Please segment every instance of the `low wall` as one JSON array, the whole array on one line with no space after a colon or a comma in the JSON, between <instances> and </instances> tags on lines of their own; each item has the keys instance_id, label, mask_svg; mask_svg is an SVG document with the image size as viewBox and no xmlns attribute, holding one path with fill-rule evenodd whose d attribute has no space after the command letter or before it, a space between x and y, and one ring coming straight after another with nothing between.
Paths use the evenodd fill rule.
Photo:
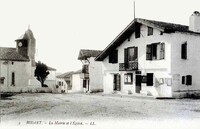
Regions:
<instances>
[{"instance_id":1,"label":"low wall","mask_svg":"<svg viewBox=\"0 0 200 129\"><path fill-rule=\"evenodd\" d=\"M200 98L200 90L188 90L184 91L174 91L172 94L173 98Z\"/></svg>"},{"instance_id":2,"label":"low wall","mask_svg":"<svg viewBox=\"0 0 200 129\"><path fill-rule=\"evenodd\" d=\"M14 93L52 93L52 89L51 89L48 87L1 87L0 90L1 93L11 92Z\"/></svg>"}]
</instances>

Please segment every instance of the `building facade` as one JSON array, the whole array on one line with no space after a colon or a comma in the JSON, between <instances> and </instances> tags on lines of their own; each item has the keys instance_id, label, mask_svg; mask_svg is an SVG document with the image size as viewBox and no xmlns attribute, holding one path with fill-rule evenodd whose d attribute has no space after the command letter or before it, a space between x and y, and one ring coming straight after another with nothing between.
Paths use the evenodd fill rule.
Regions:
<instances>
[{"instance_id":1,"label":"building facade","mask_svg":"<svg viewBox=\"0 0 200 129\"><path fill-rule=\"evenodd\" d=\"M103 77L102 66L102 62L98 62L94 60L101 52L102 51L97 50L93 50L81 49L79 52L78 60L80 60L81 61L83 65L82 66L82 72L80 78L81 78L83 82L82 83L82 87L83 87L85 92L102 92L103 90Z\"/></svg>"},{"instance_id":2,"label":"building facade","mask_svg":"<svg viewBox=\"0 0 200 129\"><path fill-rule=\"evenodd\" d=\"M200 60L197 55L199 55L200 43L200 16L199 12L194 12L190 18L190 26L176 24L157 21L138 18L136 18L115 38L109 46L105 48L95 60L103 62L103 77L104 93L113 93L118 92L128 94L132 94L136 93L141 94L157 97L181 97L198 96L200 92L200 79L199 81L200 71L197 70L200 65Z\"/></svg>"}]
</instances>

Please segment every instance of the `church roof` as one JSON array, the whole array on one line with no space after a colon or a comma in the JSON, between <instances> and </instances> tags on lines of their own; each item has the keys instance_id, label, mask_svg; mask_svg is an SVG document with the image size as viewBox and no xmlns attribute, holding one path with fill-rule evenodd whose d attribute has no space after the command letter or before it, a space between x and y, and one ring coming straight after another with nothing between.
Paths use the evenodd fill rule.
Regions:
<instances>
[{"instance_id":1,"label":"church roof","mask_svg":"<svg viewBox=\"0 0 200 129\"><path fill-rule=\"evenodd\" d=\"M90 50L86 49L82 49L79 51L78 60L82 60L92 57L96 57L103 51L97 50Z\"/></svg>"},{"instance_id":2,"label":"church roof","mask_svg":"<svg viewBox=\"0 0 200 129\"><path fill-rule=\"evenodd\" d=\"M35 39L33 33L29 28L25 33L15 40L17 41L27 39Z\"/></svg>"},{"instance_id":3,"label":"church roof","mask_svg":"<svg viewBox=\"0 0 200 129\"><path fill-rule=\"evenodd\" d=\"M16 50L16 48L2 47L0 47L0 60L4 60L17 61L31 61L29 59L19 54Z\"/></svg>"}]
</instances>

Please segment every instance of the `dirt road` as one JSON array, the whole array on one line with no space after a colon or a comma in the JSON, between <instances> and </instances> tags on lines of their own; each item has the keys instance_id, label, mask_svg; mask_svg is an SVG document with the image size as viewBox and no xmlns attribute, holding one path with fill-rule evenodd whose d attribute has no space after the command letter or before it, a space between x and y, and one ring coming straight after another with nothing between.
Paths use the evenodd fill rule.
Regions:
<instances>
[{"instance_id":1,"label":"dirt road","mask_svg":"<svg viewBox=\"0 0 200 129\"><path fill-rule=\"evenodd\" d=\"M88 94L90 95L80 94L76 94L72 93L68 94L50 94L46 93L28 94L24 93L13 96L9 99L5 100L0 100L1 118L2 123L10 122L14 122L19 123L23 121L27 122L28 121L48 120L48 122L52 120L55 122L55 120L93 120L91 121L100 120L106 121L109 120L138 120L151 120L155 121L178 120L187 120L185 121L200 120L200 100L184 99L175 99L159 100L151 98L137 97L132 97L116 95Z\"/></svg>"}]
</instances>

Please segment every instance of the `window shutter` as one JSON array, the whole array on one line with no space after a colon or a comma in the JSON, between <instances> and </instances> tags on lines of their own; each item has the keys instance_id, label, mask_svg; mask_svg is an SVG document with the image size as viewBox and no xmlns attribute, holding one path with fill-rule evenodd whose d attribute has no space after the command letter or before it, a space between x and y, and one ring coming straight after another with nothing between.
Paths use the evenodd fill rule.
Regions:
<instances>
[{"instance_id":1,"label":"window shutter","mask_svg":"<svg viewBox=\"0 0 200 129\"><path fill-rule=\"evenodd\" d=\"M191 75L187 75L186 78L186 85L192 85L192 76Z\"/></svg>"},{"instance_id":2,"label":"window shutter","mask_svg":"<svg viewBox=\"0 0 200 129\"><path fill-rule=\"evenodd\" d=\"M160 55L160 59L164 59L165 57L165 44L163 43L161 43Z\"/></svg>"},{"instance_id":3,"label":"window shutter","mask_svg":"<svg viewBox=\"0 0 200 129\"><path fill-rule=\"evenodd\" d=\"M185 43L181 45L181 58L183 59L187 59L187 43Z\"/></svg>"},{"instance_id":4,"label":"window shutter","mask_svg":"<svg viewBox=\"0 0 200 129\"><path fill-rule=\"evenodd\" d=\"M127 63L128 61L128 49L126 47L124 50L124 63Z\"/></svg>"},{"instance_id":5,"label":"window shutter","mask_svg":"<svg viewBox=\"0 0 200 129\"><path fill-rule=\"evenodd\" d=\"M152 46L151 45L147 45L146 48L146 60L152 60Z\"/></svg>"},{"instance_id":6,"label":"window shutter","mask_svg":"<svg viewBox=\"0 0 200 129\"><path fill-rule=\"evenodd\" d=\"M135 49L134 52L134 61L137 61L138 53L138 47L133 48Z\"/></svg>"},{"instance_id":7,"label":"window shutter","mask_svg":"<svg viewBox=\"0 0 200 129\"><path fill-rule=\"evenodd\" d=\"M147 73L147 86L153 86L153 73Z\"/></svg>"},{"instance_id":8,"label":"window shutter","mask_svg":"<svg viewBox=\"0 0 200 129\"><path fill-rule=\"evenodd\" d=\"M112 63L118 63L118 50L116 50L115 49L114 53L113 57L114 55L113 59L114 59Z\"/></svg>"},{"instance_id":9,"label":"window shutter","mask_svg":"<svg viewBox=\"0 0 200 129\"><path fill-rule=\"evenodd\" d=\"M136 85L137 86L141 86L142 79L141 75L136 75L136 83L135 81Z\"/></svg>"},{"instance_id":10,"label":"window shutter","mask_svg":"<svg viewBox=\"0 0 200 129\"><path fill-rule=\"evenodd\" d=\"M135 27L135 38L140 38L140 24L136 24Z\"/></svg>"},{"instance_id":11,"label":"window shutter","mask_svg":"<svg viewBox=\"0 0 200 129\"><path fill-rule=\"evenodd\" d=\"M113 51L109 54L109 63L118 63L118 50L115 50Z\"/></svg>"},{"instance_id":12,"label":"window shutter","mask_svg":"<svg viewBox=\"0 0 200 129\"><path fill-rule=\"evenodd\" d=\"M182 84L185 84L185 76L182 76Z\"/></svg>"},{"instance_id":13,"label":"window shutter","mask_svg":"<svg viewBox=\"0 0 200 129\"><path fill-rule=\"evenodd\" d=\"M109 63L112 63L113 55L111 52L109 55Z\"/></svg>"},{"instance_id":14,"label":"window shutter","mask_svg":"<svg viewBox=\"0 0 200 129\"><path fill-rule=\"evenodd\" d=\"M153 28L152 27L148 27L148 35L147 33L148 36L153 35Z\"/></svg>"}]
</instances>

